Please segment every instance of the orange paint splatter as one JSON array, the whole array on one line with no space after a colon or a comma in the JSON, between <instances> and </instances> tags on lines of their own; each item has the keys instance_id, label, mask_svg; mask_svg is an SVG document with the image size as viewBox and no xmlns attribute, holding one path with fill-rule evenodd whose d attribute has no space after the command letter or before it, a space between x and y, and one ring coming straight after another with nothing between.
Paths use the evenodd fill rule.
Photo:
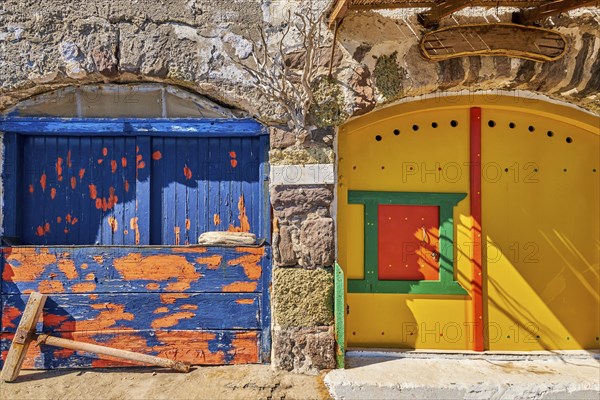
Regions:
<instances>
[{"instance_id":1,"label":"orange paint splatter","mask_svg":"<svg viewBox=\"0 0 600 400\"><path fill-rule=\"evenodd\" d=\"M121 160L121 164L123 168L126 168L127 164L127 160L126 157L122 157Z\"/></svg>"},{"instance_id":2,"label":"orange paint splatter","mask_svg":"<svg viewBox=\"0 0 600 400\"><path fill-rule=\"evenodd\" d=\"M45 173L43 173L40 178L40 185L42 189L42 191L45 191L46 187L47 179L47 177Z\"/></svg>"},{"instance_id":3,"label":"orange paint splatter","mask_svg":"<svg viewBox=\"0 0 600 400\"><path fill-rule=\"evenodd\" d=\"M95 275L94 273L90 273L86 275L84 279L88 281L94 281L95 279Z\"/></svg>"},{"instance_id":4,"label":"orange paint splatter","mask_svg":"<svg viewBox=\"0 0 600 400\"><path fill-rule=\"evenodd\" d=\"M80 331L85 330L100 330L115 327L118 321L125 320L130 321L134 319L134 314L130 313L124 311L125 307L121 304L105 303L99 304L92 304L91 307L96 310L101 310L99 314L94 319L81 321L76 322L76 329Z\"/></svg>"},{"instance_id":5,"label":"orange paint splatter","mask_svg":"<svg viewBox=\"0 0 600 400\"><path fill-rule=\"evenodd\" d=\"M129 232L126 228L123 232L126 236Z\"/></svg>"},{"instance_id":6,"label":"orange paint splatter","mask_svg":"<svg viewBox=\"0 0 600 400\"><path fill-rule=\"evenodd\" d=\"M30 184L29 187L29 193L34 193L34 188L33 184Z\"/></svg>"},{"instance_id":7,"label":"orange paint splatter","mask_svg":"<svg viewBox=\"0 0 600 400\"><path fill-rule=\"evenodd\" d=\"M50 192L50 196L52 200L54 200L56 196L56 190L55 188L51 188Z\"/></svg>"},{"instance_id":8,"label":"orange paint splatter","mask_svg":"<svg viewBox=\"0 0 600 400\"><path fill-rule=\"evenodd\" d=\"M84 270L90 267L88 265L87 263L84 263L80 265L80 268Z\"/></svg>"},{"instance_id":9,"label":"orange paint splatter","mask_svg":"<svg viewBox=\"0 0 600 400\"><path fill-rule=\"evenodd\" d=\"M129 184L128 180L125 180L124 184L124 188L125 192L129 192Z\"/></svg>"},{"instance_id":10,"label":"orange paint splatter","mask_svg":"<svg viewBox=\"0 0 600 400\"><path fill-rule=\"evenodd\" d=\"M185 165L183 170L186 180L190 180L191 179L193 174L192 173L191 169L186 165Z\"/></svg>"},{"instance_id":11,"label":"orange paint splatter","mask_svg":"<svg viewBox=\"0 0 600 400\"><path fill-rule=\"evenodd\" d=\"M81 283L75 284L71 287L71 290L75 293L80 293L93 292L96 288L96 284L92 282L85 282Z\"/></svg>"},{"instance_id":12,"label":"orange paint splatter","mask_svg":"<svg viewBox=\"0 0 600 400\"><path fill-rule=\"evenodd\" d=\"M254 304L255 300L254 298L250 298L246 299L238 299L237 298L236 303L241 304Z\"/></svg>"},{"instance_id":13,"label":"orange paint splatter","mask_svg":"<svg viewBox=\"0 0 600 400\"><path fill-rule=\"evenodd\" d=\"M198 264L207 265L207 268L211 270L215 270L219 268L221 264L222 260L222 256L220 255L211 255L213 256L205 257L199 257L195 260Z\"/></svg>"},{"instance_id":14,"label":"orange paint splatter","mask_svg":"<svg viewBox=\"0 0 600 400\"><path fill-rule=\"evenodd\" d=\"M117 161L115 160L111 160L111 172L114 174L116 172L117 168Z\"/></svg>"},{"instance_id":15,"label":"orange paint splatter","mask_svg":"<svg viewBox=\"0 0 600 400\"><path fill-rule=\"evenodd\" d=\"M153 311L153 314L167 313L170 310L166 307L159 307Z\"/></svg>"},{"instance_id":16,"label":"orange paint splatter","mask_svg":"<svg viewBox=\"0 0 600 400\"><path fill-rule=\"evenodd\" d=\"M136 157L136 168L138 169L142 169L145 167L145 163L143 160L143 156L140 154L139 153Z\"/></svg>"},{"instance_id":17,"label":"orange paint splatter","mask_svg":"<svg viewBox=\"0 0 600 400\"><path fill-rule=\"evenodd\" d=\"M180 227L174 227L175 243L175 245L179 245L180 243Z\"/></svg>"},{"instance_id":18,"label":"orange paint splatter","mask_svg":"<svg viewBox=\"0 0 600 400\"><path fill-rule=\"evenodd\" d=\"M229 155L231 158L236 158L236 156L237 156L235 151L231 151L230 150Z\"/></svg>"},{"instance_id":19,"label":"orange paint splatter","mask_svg":"<svg viewBox=\"0 0 600 400\"><path fill-rule=\"evenodd\" d=\"M102 150L102 152L103 156L107 156L108 154L108 150L105 146Z\"/></svg>"},{"instance_id":20,"label":"orange paint splatter","mask_svg":"<svg viewBox=\"0 0 600 400\"><path fill-rule=\"evenodd\" d=\"M75 216L72 220L71 225L75 225L78 221L78 220Z\"/></svg>"},{"instance_id":21,"label":"orange paint splatter","mask_svg":"<svg viewBox=\"0 0 600 400\"><path fill-rule=\"evenodd\" d=\"M97 197L97 189L95 185L94 184L90 184L89 187L90 199L96 199Z\"/></svg>"},{"instance_id":22,"label":"orange paint splatter","mask_svg":"<svg viewBox=\"0 0 600 400\"><path fill-rule=\"evenodd\" d=\"M68 259L64 258L60 258L62 259L59 259L57 265L60 271L64 274L67 279L72 280L78 278L79 276L74 263L73 260Z\"/></svg>"},{"instance_id":23,"label":"orange paint splatter","mask_svg":"<svg viewBox=\"0 0 600 400\"><path fill-rule=\"evenodd\" d=\"M75 190L77 183L76 177L71 177L70 181L71 185L71 187L74 191Z\"/></svg>"},{"instance_id":24,"label":"orange paint splatter","mask_svg":"<svg viewBox=\"0 0 600 400\"><path fill-rule=\"evenodd\" d=\"M192 282L196 281L202 277L193 264L187 261L184 256L172 255L159 255L143 256L138 253L131 253L124 257L120 258L114 260L113 264L115 268L125 280L136 280L169 281L176 280L167 286L166 291L182 291L190 288Z\"/></svg>"},{"instance_id":25,"label":"orange paint splatter","mask_svg":"<svg viewBox=\"0 0 600 400\"><path fill-rule=\"evenodd\" d=\"M180 306L179 309L184 310L197 310L198 308L198 306L194 304L184 304Z\"/></svg>"},{"instance_id":26,"label":"orange paint splatter","mask_svg":"<svg viewBox=\"0 0 600 400\"><path fill-rule=\"evenodd\" d=\"M113 233L118 231L118 222L115 217L109 217L107 220L107 222L111 229Z\"/></svg>"},{"instance_id":27,"label":"orange paint splatter","mask_svg":"<svg viewBox=\"0 0 600 400\"><path fill-rule=\"evenodd\" d=\"M214 214L213 217L213 221L215 226L218 226L219 225L221 221L220 222L220 218L219 214Z\"/></svg>"},{"instance_id":28,"label":"orange paint splatter","mask_svg":"<svg viewBox=\"0 0 600 400\"><path fill-rule=\"evenodd\" d=\"M167 294L161 294L160 297L161 303L166 304L174 304L177 299L183 299L188 298L191 296L189 294L175 293L171 293Z\"/></svg>"},{"instance_id":29,"label":"orange paint splatter","mask_svg":"<svg viewBox=\"0 0 600 400\"><path fill-rule=\"evenodd\" d=\"M256 282L233 282L232 284L226 285L222 287L223 292L253 292L256 290L258 283Z\"/></svg>"},{"instance_id":30,"label":"orange paint splatter","mask_svg":"<svg viewBox=\"0 0 600 400\"><path fill-rule=\"evenodd\" d=\"M58 222L56 223L61 223L62 221L62 217L58 216L56 220Z\"/></svg>"},{"instance_id":31,"label":"orange paint splatter","mask_svg":"<svg viewBox=\"0 0 600 400\"><path fill-rule=\"evenodd\" d=\"M134 217L130 219L130 229L134 230L135 234L135 244L139 244L140 240L140 235L138 223L138 218L136 217Z\"/></svg>"},{"instance_id":32,"label":"orange paint splatter","mask_svg":"<svg viewBox=\"0 0 600 400\"><path fill-rule=\"evenodd\" d=\"M236 168L237 167L238 161L235 159L231 159L230 162L230 164L232 168Z\"/></svg>"},{"instance_id":33,"label":"orange paint splatter","mask_svg":"<svg viewBox=\"0 0 600 400\"><path fill-rule=\"evenodd\" d=\"M62 178L63 169L62 165L63 163L63 159L60 157L58 157L55 165L57 176L58 181L62 181L63 177Z\"/></svg>"},{"instance_id":34,"label":"orange paint splatter","mask_svg":"<svg viewBox=\"0 0 600 400\"><path fill-rule=\"evenodd\" d=\"M50 232L50 225L47 221L43 226L38 226L36 230L36 235L40 236L40 237L45 235L46 233Z\"/></svg>"},{"instance_id":35,"label":"orange paint splatter","mask_svg":"<svg viewBox=\"0 0 600 400\"><path fill-rule=\"evenodd\" d=\"M98 164L102 164L104 160L102 159L98 159L97 162Z\"/></svg>"},{"instance_id":36,"label":"orange paint splatter","mask_svg":"<svg viewBox=\"0 0 600 400\"><path fill-rule=\"evenodd\" d=\"M108 199L106 198L97 198L95 204L97 209L101 209L105 212L110 209L111 209L117 204L118 200L118 198L115 193L115 188L111 186L110 188L109 186L109 195Z\"/></svg>"},{"instance_id":37,"label":"orange paint splatter","mask_svg":"<svg viewBox=\"0 0 600 400\"><path fill-rule=\"evenodd\" d=\"M62 283L63 282L52 280L44 280L39 283L38 287L38 291L41 293L64 293L64 287Z\"/></svg>"},{"instance_id":38,"label":"orange paint splatter","mask_svg":"<svg viewBox=\"0 0 600 400\"><path fill-rule=\"evenodd\" d=\"M191 222L189 218L186 218L185 222L185 226L186 230L188 230L189 231L191 226Z\"/></svg>"},{"instance_id":39,"label":"orange paint splatter","mask_svg":"<svg viewBox=\"0 0 600 400\"><path fill-rule=\"evenodd\" d=\"M239 199L238 204L239 215L238 218L240 222L240 226L238 227L231 225L229 226L228 231L239 232L250 232L250 226L248 218L246 214L246 210L245 206L244 195L242 194Z\"/></svg>"},{"instance_id":40,"label":"orange paint splatter","mask_svg":"<svg viewBox=\"0 0 600 400\"><path fill-rule=\"evenodd\" d=\"M69 232L69 229L67 228L66 228L62 231L66 234L70 233Z\"/></svg>"},{"instance_id":41,"label":"orange paint splatter","mask_svg":"<svg viewBox=\"0 0 600 400\"><path fill-rule=\"evenodd\" d=\"M236 251L241 252L245 252L250 253L229 261L228 264L230 266L237 265L241 265L247 277L252 280L256 280L259 279L262 273L262 267L258 264L264 255L264 247L260 247L256 248L237 248Z\"/></svg>"},{"instance_id":42,"label":"orange paint splatter","mask_svg":"<svg viewBox=\"0 0 600 400\"><path fill-rule=\"evenodd\" d=\"M156 161L160 160L162 157L162 155L160 151L154 151L152 155L152 159Z\"/></svg>"},{"instance_id":43,"label":"orange paint splatter","mask_svg":"<svg viewBox=\"0 0 600 400\"><path fill-rule=\"evenodd\" d=\"M71 152L72 151L68 150L67 155L67 165L70 169L72 167Z\"/></svg>"},{"instance_id":44,"label":"orange paint splatter","mask_svg":"<svg viewBox=\"0 0 600 400\"><path fill-rule=\"evenodd\" d=\"M72 221L72 216L69 214L67 214L65 218L67 223L71 223Z\"/></svg>"},{"instance_id":45,"label":"orange paint splatter","mask_svg":"<svg viewBox=\"0 0 600 400\"><path fill-rule=\"evenodd\" d=\"M103 258L103 256L99 255L92 257L95 262L102 265L104 261Z\"/></svg>"},{"instance_id":46,"label":"orange paint splatter","mask_svg":"<svg viewBox=\"0 0 600 400\"><path fill-rule=\"evenodd\" d=\"M95 205L97 209L101 209L102 207L102 199L98 198L97 198L95 202Z\"/></svg>"},{"instance_id":47,"label":"orange paint splatter","mask_svg":"<svg viewBox=\"0 0 600 400\"><path fill-rule=\"evenodd\" d=\"M160 285L157 283L149 283L144 287L149 290L156 290L160 289Z\"/></svg>"},{"instance_id":48,"label":"orange paint splatter","mask_svg":"<svg viewBox=\"0 0 600 400\"><path fill-rule=\"evenodd\" d=\"M178 324L181 319L187 319L195 317L195 313L189 312L178 312L164 317L155 319L151 324L152 328L156 329L172 327Z\"/></svg>"},{"instance_id":49,"label":"orange paint splatter","mask_svg":"<svg viewBox=\"0 0 600 400\"><path fill-rule=\"evenodd\" d=\"M85 169L83 168L81 168L79 172L79 174L80 182L83 178L85 173Z\"/></svg>"}]
</instances>

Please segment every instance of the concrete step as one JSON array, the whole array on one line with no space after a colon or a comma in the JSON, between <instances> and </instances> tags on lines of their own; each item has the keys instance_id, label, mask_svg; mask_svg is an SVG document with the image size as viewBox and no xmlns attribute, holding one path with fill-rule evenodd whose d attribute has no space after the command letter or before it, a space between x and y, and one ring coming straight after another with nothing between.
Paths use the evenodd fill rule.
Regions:
<instances>
[{"instance_id":1,"label":"concrete step","mask_svg":"<svg viewBox=\"0 0 600 400\"><path fill-rule=\"evenodd\" d=\"M600 399L600 356L598 352L569 351L561 352L493 353L410 351L392 352L388 351L349 351L347 355L347 369L330 371L324 378L332 396L336 399L534 399Z\"/></svg>"}]
</instances>

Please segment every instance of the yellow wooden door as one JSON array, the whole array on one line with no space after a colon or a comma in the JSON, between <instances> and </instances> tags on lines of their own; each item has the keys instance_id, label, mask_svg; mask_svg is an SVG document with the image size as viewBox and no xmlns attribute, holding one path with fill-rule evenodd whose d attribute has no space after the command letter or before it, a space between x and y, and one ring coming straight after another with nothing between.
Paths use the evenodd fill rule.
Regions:
<instances>
[{"instance_id":1,"label":"yellow wooden door","mask_svg":"<svg viewBox=\"0 0 600 400\"><path fill-rule=\"evenodd\" d=\"M348 280L346 299L346 337L348 346L459 350L473 349L478 330L473 327L481 323L486 348L493 350L569 349L598 347L599 284L598 249L600 245L598 230L599 154L598 118L572 109L529 99L471 97L461 98L440 98L394 106L355 120L341 127L339 132L338 233L338 258ZM465 194L451 209L452 248L441 251L441 259L450 259L455 290L440 289L435 283L424 290L416 290L414 284L386 286L385 276L376 271L378 249L373 249L373 238L383 233L373 214L386 215L381 208L387 197L400 196L395 204L414 204L414 198L426 199L434 193ZM470 206L469 158L470 110L474 106L481 107L482 146L481 159L483 221L483 315L480 320L474 312L472 259L474 252ZM391 269L405 264L389 262Z\"/></svg>"}]
</instances>

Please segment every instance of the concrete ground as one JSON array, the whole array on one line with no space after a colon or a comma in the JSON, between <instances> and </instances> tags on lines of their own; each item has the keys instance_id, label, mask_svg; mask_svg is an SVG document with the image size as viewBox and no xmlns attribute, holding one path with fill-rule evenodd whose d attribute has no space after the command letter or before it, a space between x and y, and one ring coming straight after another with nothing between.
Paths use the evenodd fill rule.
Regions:
<instances>
[{"instance_id":1,"label":"concrete ground","mask_svg":"<svg viewBox=\"0 0 600 400\"><path fill-rule=\"evenodd\" d=\"M68 399L87 400L144 400L233 399L328 399L329 395L320 376L309 376L273 371L269 365L240 365L217 367L198 367L186 374L168 371L163 369L140 368L33 371L22 371L18 379L11 383L0 382L0 400L64 400Z\"/></svg>"},{"instance_id":2,"label":"concrete ground","mask_svg":"<svg viewBox=\"0 0 600 400\"><path fill-rule=\"evenodd\" d=\"M326 375L325 381L334 399L579 399L600 399L600 357L596 353L576 352L525 354L459 354L411 352L358 352L347 353L347 369L332 371Z\"/></svg>"}]
</instances>

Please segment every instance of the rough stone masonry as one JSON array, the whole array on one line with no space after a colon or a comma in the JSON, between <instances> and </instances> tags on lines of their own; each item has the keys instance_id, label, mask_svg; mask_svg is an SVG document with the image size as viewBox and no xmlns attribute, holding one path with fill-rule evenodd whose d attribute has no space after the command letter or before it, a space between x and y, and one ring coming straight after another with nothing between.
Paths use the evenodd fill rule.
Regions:
<instances>
[{"instance_id":1,"label":"rough stone masonry","mask_svg":"<svg viewBox=\"0 0 600 400\"><path fill-rule=\"evenodd\" d=\"M298 143L278 105L264 98L246 72L231 60L230 53L245 61L253 50L249 38L257 38L256 26L274 33L270 46L278 46L277 33L283 29L288 9L295 10L303 1L239 0L126 0L76 2L65 0L5 0L0 5L0 112L26 98L65 86L108 83L157 82L179 86L208 97L222 104L243 110L270 127L271 140L270 165L335 164L335 127L347 119L397 101L429 94L469 91L526 91L576 105L595 112L600 111L600 37L598 9L583 9L553 18L543 23L565 35L568 40L568 53L558 61L545 63L502 57L468 57L436 63L426 61L419 55L418 42L423 28L417 23L415 11L369 12L348 15L338 33L332 69L335 85L321 90L311 116L319 127L304 143ZM300 185L272 184L270 190L274 222L273 321L273 365L279 368L310 373L335 366L335 345L333 333L333 278L331 268L335 258L334 186L330 184ZM510 21L511 10L464 11L441 21L441 26L491 20ZM326 12L330 1L320 0L311 4L316 13ZM293 50L295 37L284 44Z\"/></svg>"}]
</instances>

